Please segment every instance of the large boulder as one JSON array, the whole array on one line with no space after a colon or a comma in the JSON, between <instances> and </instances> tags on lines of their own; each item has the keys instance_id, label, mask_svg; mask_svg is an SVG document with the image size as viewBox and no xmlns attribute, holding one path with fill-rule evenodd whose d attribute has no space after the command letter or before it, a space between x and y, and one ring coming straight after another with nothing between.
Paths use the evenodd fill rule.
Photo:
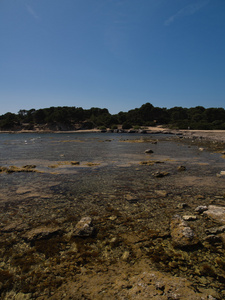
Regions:
<instances>
[{"instance_id":1,"label":"large boulder","mask_svg":"<svg viewBox=\"0 0 225 300\"><path fill-rule=\"evenodd\" d=\"M208 210L203 212L204 216L205 215L217 223L223 225L225 225L225 207L218 206L214 205L209 205L208 208Z\"/></svg>"},{"instance_id":2,"label":"large boulder","mask_svg":"<svg viewBox=\"0 0 225 300\"><path fill-rule=\"evenodd\" d=\"M199 240L194 232L183 219L179 215L175 215L172 219L170 224L170 228L172 240L174 246L180 248L189 248L193 246L196 246L199 242Z\"/></svg>"}]
</instances>

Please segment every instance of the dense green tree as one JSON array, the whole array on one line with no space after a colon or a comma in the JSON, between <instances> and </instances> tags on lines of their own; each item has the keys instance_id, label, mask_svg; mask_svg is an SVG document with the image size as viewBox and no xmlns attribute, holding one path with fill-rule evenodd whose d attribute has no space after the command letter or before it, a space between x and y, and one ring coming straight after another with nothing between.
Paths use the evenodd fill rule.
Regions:
<instances>
[{"instance_id":1,"label":"dense green tree","mask_svg":"<svg viewBox=\"0 0 225 300\"><path fill-rule=\"evenodd\" d=\"M44 124L46 122L45 117L46 119L46 114L44 109L38 109L40 110L36 110L34 113L34 122L40 124Z\"/></svg>"},{"instance_id":2,"label":"dense green tree","mask_svg":"<svg viewBox=\"0 0 225 300\"><path fill-rule=\"evenodd\" d=\"M174 107L168 110L170 117L170 121L175 122L175 123L179 120L183 120L188 119L188 115L187 111L189 111L185 108L179 107Z\"/></svg>"},{"instance_id":3,"label":"dense green tree","mask_svg":"<svg viewBox=\"0 0 225 300\"><path fill-rule=\"evenodd\" d=\"M16 125L19 125L19 119L18 115L17 115L13 113L7 112L7 113L2 116L1 115L0 124L0 128L3 129L7 130L12 128Z\"/></svg>"},{"instance_id":4,"label":"dense green tree","mask_svg":"<svg viewBox=\"0 0 225 300\"><path fill-rule=\"evenodd\" d=\"M139 110L140 117L143 122L155 121L154 120L154 116L153 112L154 106L152 104L148 103L147 103L143 105L142 105Z\"/></svg>"},{"instance_id":5,"label":"dense green tree","mask_svg":"<svg viewBox=\"0 0 225 300\"><path fill-rule=\"evenodd\" d=\"M122 124L122 129L128 129L132 128L132 125L127 121Z\"/></svg>"},{"instance_id":6,"label":"dense green tree","mask_svg":"<svg viewBox=\"0 0 225 300\"><path fill-rule=\"evenodd\" d=\"M126 121L127 117L127 113L121 111L116 115L118 122L118 124L122 124Z\"/></svg>"},{"instance_id":7,"label":"dense green tree","mask_svg":"<svg viewBox=\"0 0 225 300\"><path fill-rule=\"evenodd\" d=\"M35 124L56 124L58 123L67 125L68 128L74 128L75 124L85 128L102 127L108 128L112 127L116 127L121 124L128 129L132 127L138 128L141 126L146 126L160 124L168 125L173 128L187 129L189 127L192 129L225 129L225 110L222 108L205 108L201 106L198 106L190 108L174 107L170 109L155 107L151 103L147 103L138 108L133 109L126 112L120 112L117 114L111 115L108 110L109 109L93 107L89 109L84 109L80 107L69 107L65 106L61 107L53 107L35 110L35 109L28 110L22 109L16 114L10 113L10 112L0 116L0 128L8 130L18 128L23 124L27 126L28 122L31 127Z\"/></svg>"}]
</instances>

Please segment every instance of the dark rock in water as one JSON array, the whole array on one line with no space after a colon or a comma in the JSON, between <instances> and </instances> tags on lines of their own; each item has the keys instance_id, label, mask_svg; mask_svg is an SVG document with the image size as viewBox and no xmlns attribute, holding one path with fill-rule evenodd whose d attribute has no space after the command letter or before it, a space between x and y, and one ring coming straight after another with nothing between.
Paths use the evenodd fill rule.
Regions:
<instances>
[{"instance_id":1,"label":"dark rock in water","mask_svg":"<svg viewBox=\"0 0 225 300\"><path fill-rule=\"evenodd\" d=\"M192 246L196 246L199 242L199 240L194 232L187 224L179 215L175 215L172 219L170 225L171 234L172 240L174 246L180 248L189 248Z\"/></svg>"},{"instance_id":2,"label":"dark rock in water","mask_svg":"<svg viewBox=\"0 0 225 300\"><path fill-rule=\"evenodd\" d=\"M219 234L225 232L225 226L219 226L221 227L216 227L210 228L205 230L206 234L212 235L213 234Z\"/></svg>"},{"instance_id":3,"label":"dark rock in water","mask_svg":"<svg viewBox=\"0 0 225 300\"><path fill-rule=\"evenodd\" d=\"M139 199L135 196L129 195L129 194L125 196L126 200L130 203L137 203Z\"/></svg>"},{"instance_id":4,"label":"dark rock in water","mask_svg":"<svg viewBox=\"0 0 225 300\"><path fill-rule=\"evenodd\" d=\"M152 174L155 178L156 177L159 178L164 177L169 175L169 172L160 172L158 171Z\"/></svg>"},{"instance_id":5,"label":"dark rock in water","mask_svg":"<svg viewBox=\"0 0 225 300\"><path fill-rule=\"evenodd\" d=\"M206 206L198 206L195 210L196 212L200 214L208 210L208 207Z\"/></svg>"},{"instance_id":6,"label":"dark rock in water","mask_svg":"<svg viewBox=\"0 0 225 300\"><path fill-rule=\"evenodd\" d=\"M138 133L142 134L146 134L148 132L145 130L138 130Z\"/></svg>"},{"instance_id":7,"label":"dark rock in water","mask_svg":"<svg viewBox=\"0 0 225 300\"><path fill-rule=\"evenodd\" d=\"M179 172L184 171L186 171L186 167L182 165L177 168L177 169Z\"/></svg>"},{"instance_id":8,"label":"dark rock in water","mask_svg":"<svg viewBox=\"0 0 225 300\"><path fill-rule=\"evenodd\" d=\"M216 235L210 234L212 235L209 235L203 240L211 244L221 243L221 237L220 237Z\"/></svg>"},{"instance_id":9,"label":"dark rock in water","mask_svg":"<svg viewBox=\"0 0 225 300\"><path fill-rule=\"evenodd\" d=\"M21 168L28 169L35 169L36 167L36 165L25 165Z\"/></svg>"},{"instance_id":10,"label":"dark rock in water","mask_svg":"<svg viewBox=\"0 0 225 300\"><path fill-rule=\"evenodd\" d=\"M184 203L179 203L177 206L177 208L182 209L184 209L188 207L188 204Z\"/></svg>"},{"instance_id":11,"label":"dark rock in water","mask_svg":"<svg viewBox=\"0 0 225 300\"><path fill-rule=\"evenodd\" d=\"M218 238L220 238L224 247L225 247L225 233L221 233Z\"/></svg>"},{"instance_id":12,"label":"dark rock in water","mask_svg":"<svg viewBox=\"0 0 225 300\"><path fill-rule=\"evenodd\" d=\"M58 227L43 226L41 227L35 228L30 230L23 235L23 238L28 241L33 241L42 239L46 239L50 238L54 235L58 234L60 232L60 228Z\"/></svg>"},{"instance_id":13,"label":"dark rock in water","mask_svg":"<svg viewBox=\"0 0 225 300\"><path fill-rule=\"evenodd\" d=\"M148 149L144 151L146 152L144 153L150 154L154 153L154 151L150 149Z\"/></svg>"},{"instance_id":14,"label":"dark rock in water","mask_svg":"<svg viewBox=\"0 0 225 300\"><path fill-rule=\"evenodd\" d=\"M218 223L222 225L225 225L225 207L218 206L214 205L209 205L208 210L206 211L204 211L204 215L208 216L209 218Z\"/></svg>"},{"instance_id":15,"label":"dark rock in water","mask_svg":"<svg viewBox=\"0 0 225 300\"><path fill-rule=\"evenodd\" d=\"M84 217L76 224L75 228L73 232L73 236L86 237L91 236L93 234L94 230L93 224L92 223L92 219L89 217Z\"/></svg>"}]
</instances>

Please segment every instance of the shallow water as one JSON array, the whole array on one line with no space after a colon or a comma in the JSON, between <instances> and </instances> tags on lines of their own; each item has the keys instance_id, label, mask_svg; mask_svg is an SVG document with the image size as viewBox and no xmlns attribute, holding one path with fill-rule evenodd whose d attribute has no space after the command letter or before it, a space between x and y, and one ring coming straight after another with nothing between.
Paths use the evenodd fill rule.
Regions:
<instances>
[{"instance_id":1,"label":"shallow water","mask_svg":"<svg viewBox=\"0 0 225 300\"><path fill-rule=\"evenodd\" d=\"M224 159L221 154L206 150L200 151L197 145L184 144L179 137L166 135L115 134L102 133L59 133L55 134L0 134L0 166L12 166L36 165L35 172L0 173L0 194L2 242L2 255L4 263L0 264L3 270L11 270L12 257L28 251L36 251L40 255L36 263L40 267L54 258L61 259L59 255L72 244L62 236L51 256L38 245L26 245L26 250L21 250L21 239L26 231L44 224L57 222L62 227L64 232L68 231L72 223L77 222L81 216L91 215L98 230L96 240L86 241L88 247L95 247L95 260L114 264L127 248L132 254L128 262L134 264L137 259L144 257L158 269L189 278L199 287L209 287L221 292L225 281L225 258L223 248L207 246L189 253L172 249L169 233L169 221L174 214L192 214L198 205L213 203L219 205L224 205L225 179L215 175L225 169ZM205 229L215 225L200 217L191 224L201 238L204 239ZM202 270L202 261L208 264L208 269L213 268L215 259L221 262L209 277ZM110 249L110 259L106 254L109 240L119 236L120 246ZM28 269L26 275L21 271L20 266L14 263L15 276L28 276L32 270ZM135 238L140 237L138 244L140 248L137 255L132 245ZM184 211L177 209L177 204L186 202L189 207ZM156 172L169 172L168 176L157 178L152 175ZM85 256L83 264L93 263L92 251L89 260ZM9 241L15 251L10 254L6 251ZM179 172L177 168L183 164L187 171ZM153 149L153 154L146 154L145 149ZM152 161L150 165L140 164L147 161ZM126 236L133 236L130 241ZM72 165L71 162L80 162Z\"/></svg>"},{"instance_id":2,"label":"shallow water","mask_svg":"<svg viewBox=\"0 0 225 300\"><path fill-rule=\"evenodd\" d=\"M0 134L0 151L1 149L0 165L9 165L15 163L19 166L19 163L32 163L38 161L44 165L57 161L99 162L103 165L112 166L129 165L136 164L142 160L153 159L174 160L177 162L198 163L203 163L213 165L222 163L223 159L217 154L212 154L205 151L201 153L196 146L191 147L187 145L183 145L167 138L163 135L153 135L121 134L78 133L70 134L66 133L61 134ZM144 151L149 148L155 152L150 155L145 154ZM150 143L153 141L160 141L155 144Z\"/></svg>"},{"instance_id":3,"label":"shallow water","mask_svg":"<svg viewBox=\"0 0 225 300\"><path fill-rule=\"evenodd\" d=\"M174 138L162 135L115 134L89 133L75 133L71 134L65 133L59 134L0 134L0 166L14 166L21 167L25 165L36 165L36 170L44 173L30 173L24 174L18 173L1 175L1 186L14 186L25 185L27 181L41 187L43 181L47 184L48 181L55 181L59 189L84 192L91 192L98 191L111 192L122 184L129 185L135 189L134 185L143 184L149 180L149 176L154 172L163 170L171 173L178 179L185 175L191 184L195 184L195 176L199 177L199 181L206 176L214 176L222 170L224 165L224 160L220 154L206 151L200 152L197 146L193 146L185 145L179 142L179 138ZM185 165L188 171L184 174L178 173L176 168L180 165ZM162 162L149 166L140 165L141 162L150 161L157 161ZM152 149L154 153L148 154L144 153L146 149ZM71 162L80 162L77 165L71 164Z\"/></svg>"}]
</instances>

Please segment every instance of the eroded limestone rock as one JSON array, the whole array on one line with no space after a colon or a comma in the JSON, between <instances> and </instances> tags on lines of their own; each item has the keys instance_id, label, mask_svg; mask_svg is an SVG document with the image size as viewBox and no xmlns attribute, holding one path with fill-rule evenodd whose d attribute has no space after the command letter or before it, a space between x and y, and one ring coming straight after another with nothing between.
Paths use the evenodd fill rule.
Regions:
<instances>
[{"instance_id":1,"label":"eroded limestone rock","mask_svg":"<svg viewBox=\"0 0 225 300\"><path fill-rule=\"evenodd\" d=\"M198 206L195 210L195 212L199 213L199 214L203 213L203 212L208 210L208 207L204 205L200 205L202 206Z\"/></svg>"},{"instance_id":2,"label":"eroded limestone rock","mask_svg":"<svg viewBox=\"0 0 225 300\"><path fill-rule=\"evenodd\" d=\"M208 208L208 210L203 212L203 214L207 216L214 221L222 225L225 225L225 207L218 206L214 205L209 205Z\"/></svg>"},{"instance_id":3,"label":"eroded limestone rock","mask_svg":"<svg viewBox=\"0 0 225 300\"><path fill-rule=\"evenodd\" d=\"M76 225L73 234L74 236L87 237L92 235L94 231L94 227L93 226L91 217L83 217Z\"/></svg>"},{"instance_id":4,"label":"eroded limestone rock","mask_svg":"<svg viewBox=\"0 0 225 300\"><path fill-rule=\"evenodd\" d=\"M199 240L194 232L187 224L179 215L175 215L172 219L170 225L171 234L172 240L174 246L180 248L184 248L194 246L198 244L199 242Z\"/></svg>"}]
</instances>

